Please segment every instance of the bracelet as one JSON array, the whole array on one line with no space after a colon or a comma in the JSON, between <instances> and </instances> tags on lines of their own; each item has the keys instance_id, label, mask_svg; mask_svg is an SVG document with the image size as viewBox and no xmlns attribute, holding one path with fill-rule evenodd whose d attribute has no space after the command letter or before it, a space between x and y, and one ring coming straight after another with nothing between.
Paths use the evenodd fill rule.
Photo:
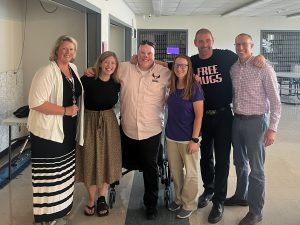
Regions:
<instances>
[{"instance_id":1,"label":"bracelet","mask_svg":"<svg viewBox=\"0 0 300 225\"><path fill-rule=\"evenodd\" d=\"M66 107L64 107L64 114L63 114L65 117L66 113Z\"/></svg>"}]
</instances>

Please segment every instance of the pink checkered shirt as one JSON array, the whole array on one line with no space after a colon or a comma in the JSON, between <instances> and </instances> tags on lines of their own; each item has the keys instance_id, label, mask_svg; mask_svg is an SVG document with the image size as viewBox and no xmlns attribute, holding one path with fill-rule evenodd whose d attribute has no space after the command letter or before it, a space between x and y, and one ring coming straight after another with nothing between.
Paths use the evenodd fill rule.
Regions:
<instances>
[{"instance_id":1,"label":"pink checkered shirt","mask_svg":"<svg viewBox=\"0 0 300 225\"><path fill-rule=\"evenodd\" d=\"M230 73L232 81L233 89L233 109L234 113L245 115L259 115L263 114L270 113L270 118L269 129L277 132L277 129L281 113L281 105L276 74L273 68L268 64L262 68L259 68L253 65L253 61L254 57L251 57L247 62L242 64L239 60L231 67Z\"/></svg>"}]
</instances>

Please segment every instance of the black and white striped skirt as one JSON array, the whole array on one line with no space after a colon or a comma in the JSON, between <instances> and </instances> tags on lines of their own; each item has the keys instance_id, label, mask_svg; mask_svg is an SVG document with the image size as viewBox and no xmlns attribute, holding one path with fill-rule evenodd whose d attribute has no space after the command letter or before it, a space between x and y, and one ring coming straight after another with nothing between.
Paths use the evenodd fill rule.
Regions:
<instances>
[{"instance_id":1,"label":"black and white striped skirt","mask_svg":"<svg viewBox=\"0 0 300 225\"><path fill-rule=\"evenodd\" d=\"M43 222L52 221L56 219L61 218L70 213L73 202L74 185L75 163L75 154L74 143L71 141L64 141L64 143L59 143L40 138L32 134L31 135L32 167L33 204L33 211L35 222Z\"/></svg>"}]
</instances>

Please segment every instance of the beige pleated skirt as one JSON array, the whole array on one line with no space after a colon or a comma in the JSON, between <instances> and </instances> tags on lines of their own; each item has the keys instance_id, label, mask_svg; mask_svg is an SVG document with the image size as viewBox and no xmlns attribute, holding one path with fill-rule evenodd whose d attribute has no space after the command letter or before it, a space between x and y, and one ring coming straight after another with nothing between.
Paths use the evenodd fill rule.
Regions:
<instances>
[{"instance_id":1,"label":"beige pleated skirt","mask_svg":"<svg viewBox=\"0 0 300 225\"><path fill-rule=\"evenodd\" d=\"M76 167L75 182L82 182L87 186L96 185L101 187L104 182L110 184L120 179L122 175L121 145L119 127L116 116L113 110L112 110L99 111L101 112L95 111L85 110L84 123L84 146L76 146Z\"/></svg>"}]
</instances>

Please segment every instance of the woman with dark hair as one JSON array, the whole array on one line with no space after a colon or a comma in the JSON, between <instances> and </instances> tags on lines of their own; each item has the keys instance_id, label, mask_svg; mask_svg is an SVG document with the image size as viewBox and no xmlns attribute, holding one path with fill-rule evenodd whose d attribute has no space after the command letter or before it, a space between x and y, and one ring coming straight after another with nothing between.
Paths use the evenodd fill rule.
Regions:
<instances>
[{"instance_id":1,"label":"woman with dark hair","mask_svg":"<svg viewBox=\"0 0 300 225\"><path fill-rule=\"evenodd\" d=\"M83 147L78 145L76 159L76 181L83 182L88 190L89 198L88 203L84 210L84 214L88 216L94 215L96 211L99 217L108 215L109 211L105 198L110 184L120 179L122 166L121 157L121 153L120 134L118 122L113 108L118 101L118 96L120 89L120 84L116 83L115 79L115 73L118 68L118 61L117 56L112 52L108 51L101 54L97 60L94 67L95 76L91 77L83 76L81 79L85 92L84 98L85 104L84 140L85 140ZM98 191L98 199L95 210L95 198Z\"/></svg>"},{"instance_id":2,"label":"woman with dark hair","mask_svg":"<svg viewBox=\"0 0 300 225\"><path fill-rule=\"evenodd\" d=\"M67 224L65 216L70 213L72 207L73 201L75 166L75 137L78 130L79 144L83 144L83 119L80 115L83 110L83 104L79 105L79 101L83 92L82 87L76 66L72 63L75 59L77 47L77 43L75 39L68 36L64 35L58 38L51 53L49 65L43 67L37 71L32 81L29 96L29 103L30 111L28 119L28 128L30 132L31 140L32 172L33 198L33 211L35 222L43 224Z\"/></svg>"},{"instance_id":3,"label":"woman with dark hair","mask_svg":"<svg viewBox=\"0 0 300 225\"><path fill-rule=\"evenodd\" d=\"M204 98L202 88L195 80L193 74L192 65L189 57L184 55L178 55L174 60L172 73L171 77L170 92L167 102L168 110L168 115L166 127L166 134L167 154L171 173L174 181L175 199L169 206L169 211L178 211L177 216L179 218L186 218L190 216L193 211L197 209L198 197L198 190L200 169L199 166L200 162L199 143L199 139L203 113L203 102Z\"/></svg>"}]
</instances>

